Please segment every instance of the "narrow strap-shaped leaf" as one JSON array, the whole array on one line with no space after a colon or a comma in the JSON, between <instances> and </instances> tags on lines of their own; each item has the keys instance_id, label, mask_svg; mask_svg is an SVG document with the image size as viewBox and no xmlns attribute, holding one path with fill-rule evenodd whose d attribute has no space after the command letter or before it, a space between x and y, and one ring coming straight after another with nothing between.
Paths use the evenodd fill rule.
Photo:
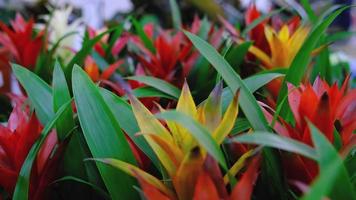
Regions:
<instances>
[{"instance_id":1,"label":"narrow strap-shaped leaf","mask_svg":"<svg viewBox=\"0 0 356 200\"><path fill-rule=\"evenodd\" d=\"M53 74L53 102L54 110L56 113L58 109L67 102L71 100L71 99L64 73L58 61L56 61ZM57 135L60 141L64 140L67 135L74 127L75 126L73 118L73 112L70 106L65 112L62 117L58 120L58 122L56 126L57 130Z\"/></svg>"},{"instance_id":2,"label":"narrow strap-shaped leaf","mask_svg":"<svg viewBox=\"0 0 356 200\"><path fill-rule=\"evenodd\" d=\"M154 77L146 76L130 76L132 77L127 77L127 79L132 80L134 80L140 82L157 89L177 99L179 98L180 94L180 90L176 87L169 83L165 81Z\"/></svg>"},{"instance_id":3,"label":"narrow strap-shaped leaf","mask_svg":"<svg viewBox=\"0 0 356 200\"><path fill-rule=\"evenodd\" d=\"M262 112L256 100L249 89L238 74L234 71L227 61L209 44L197 36L189 32L185 32L185 33L199 51L214 67L221 75L227 84L231 89L234 93L239 87L241 92L240 95L240 102L241 108L255 130L267 131L268 129L267 121Z\"/></svg>"},{"instance_id":4,"label":"narrow strap-shaped leaf","mask_svg":"<svg viewBox=\"0 0 356 200\"><path fill-rule=\"evenodd\" d=\"M181 14L179 8L179 7L176 0L169 0L170 4L170 8L172 13L173 25L176 30L179 30L182 26L181 18Z\"/></svg>"},{"instance_id":5,"label":"narrow strap-shaped leaf","mask_svg":"<svg viewBox=\"0 0 356 200\"><path fill-rule=\"evenodd\" d=\"M317 20L317 17L314 12L309 1L310 0L301 0L301 4L303 7L308 16L309 20L314 24Z\"/></svg>"},{"instance_id":6,"label":"narrow strap-shaped leaf","mask_svg":"<svg viewBox=\"0 0 356 200\"><path fill-rule=\"evenodd\" d=\"M285 76L283 75L285 74L277 73L264 73L262 74L257 74L252 76L245 79L244 80L244 81L246 85L252 93L253 93L271 81L279 77ZM223 91L222 98L222 108L224 112L227 108L233 97L233 93L227 88L226 87Z\"/></svg>"},{"instance_id":7,"label":"narrow strap-shaped leaf","mask_svg":"<svg viewBox=\"0 0 356 200\"><path fill-rule=\"evenodd\" d=\"M335 18L339 15L345 10L349 8L349 6L345 6L335 11L335 12L330 15L313 29L313 30L305 41L301 48L298 52L289 68L289 69L284 79L278 98L277 104L281 103L284 97L287 93L287 82L297 85L301 82L311 58L310 56L313 50L318 43L319 39L326 30L329 25L333 22ZM283 108L281 114L282 117L286 117L290 111L290 110L286 101L283 105Z\"/></svg>"},{"instance_id":8,"label":"narrow strap-shaped leaf","mask_svg":"<svg viewBox=\"0 0 356 200\"><path fill-rule=\"evenodd\" d=\"M174 111L167 111L156 115L158 118L166 120L170 120L175 122L179 124L189 130L189 131L201 146L211 155L216 159L225 170L227 170L227 167L226 162L218 144L215 141L211 135L208 130L207 130L195 120L187 115L180 112Z\"/></svg>"},{"instance_id":9,"label":"narrow strap-shaped leaf","mask_svg":"<svg viewBox=\"0 0 356 200\"><path fill-rule=\"evenodd\" d=\"M318 157L314 149L303 143L301 143L295 140L277 135L273 133L269 133L267 134L264 132L255 132L253 133L249 133L237 136L232 139L232 141L242 143L253 144L267 146L287 151L299 154L317 161Z\"/></svg>"},{"instance_id":10,"label":"narrow strap-shaped leaf","mask_svg":"<svg viewBox=\"0 0 356 200\"><path fill-rule=\"evenodd\" d=\"M45 126L42 131L38 139L35 143L31 148L21 168L17 181L14 192L13 197L14 200L26 200L28 199L29 191L30 177L32 169L33 164L41 147L45 141L46 137L47 137L51 130L57 122L60 117L62 117L65 112L65 111L69 106L70 108L71 102L68 102L62 106L61 107L54 116Z\"/></svg>"},{"instance_id":11,"label":"narrow strap-shaped leaf","mask_svg":"<svg viewBox=\"0 0 356 200\"><path fill-rule=\"evenodd\" d=\"M318 179L314 182L310 189L307 193L303 198L304 200L321 199L325 197L329 197L332 199L347 199L354 200L356 199L355 188L351 183L350 178L341 158L339 154L334 147L323 134L313 124L309 123L309 127L311 131L312 140L315 146L315 149L318 155L318 162L320 170Z\"/></svg>"},{"instance_id":12,"label":"narrow strap-shaped leaf","mask_svg":"<svg viewBox=\"0 0 356 200\"><path fill-rule=\"evenodd\" d=\"M171 96L172 95L167 95L167 94L155 88L147 86L148 87L140 87L133 90L132 89L132 93L135 97L139 98L152 97L157 97L169 99L174 100L176 100L177 99ZM128 97L126 96L122 97L125 99L128 99Z\"/></svg>"},{"instance_id":13,"label":"narrow strap-shaped leaf","mask_svg":"<svg viewBox=\"0 0 356 200\"><path fill-rule=\"evenodd\" d=\"M122 131L113 114L101 95L97 86L92 82L88 76L79 66L75 66L72 74L74 99L76 104L79 119L83 133L92 154L95 158L99 158L108 157L122 160L132 164L136 164L135 159L128 143ZM137 196L132 186L136 185L136 181L131 177L126 174L99 163L97 163L98 169L109 192L110 196L114 199L135 199Z\"/></svg>"},{"instance_id":14,"label":"narrow strap-shaped leaf","mask_svg":"<svg viewBox=\"0 0 356 200\"><path fill-rule=\"evenodd\" d=\"M45 82L38 76L27 69L21 66L16 64L12 64L12 68L15 75L25 90L30 100L36 111L37 116L42 124L45 125L51 120L54 115L52 100L52 91L49 85Z\"/></svg>"}]
</instances>

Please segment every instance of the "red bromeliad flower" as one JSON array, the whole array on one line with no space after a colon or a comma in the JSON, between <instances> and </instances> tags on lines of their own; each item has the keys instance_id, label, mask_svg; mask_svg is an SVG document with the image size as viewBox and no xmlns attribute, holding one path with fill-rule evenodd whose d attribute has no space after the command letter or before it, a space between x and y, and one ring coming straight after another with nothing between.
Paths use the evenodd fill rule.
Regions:
<instances>
[{"instance_id":1,"label":"red bromeliad flower","mask_svg":"<svg viewBox=\"0 0 356 200\"><path fill-rule=\"evenodd\" d=\"M264 32L265 25L267 24L267 21L263 21L254 28L249 32L249 36L252 41L254 41L254 45L260 48L260 49L268 54L270 54L270 49L266 38ZM251 4L251 6L247 9L245 17L245 21L246 25L249 25L250 24L261 16L261 14L257 9L256 5L255 4Z\"/></svg>"},{"instance_id":2,"label":"red bromeliad flower","mask_svg":"<svg viewBox=\"0 0 356 200\"><path fill-rule=\"evenodd\" d=\"M15 106L11 114L6 126L0 124L0 186L4 188L9 194L12 194L21 168L31 148L41 133L42 127L34 114L29 115L29 111L28 108L23 109L24 105L24 99L19 97L12 97L15 102ZM57 143L57 137L54 131L50 133L41 149L33 166L30 183L30 198L37 199L43 197L46 186L53 180L53 173L56 165L55 164L58 156L50 157L52 151Z\"/></svg>"},{"instance_id":3,"label":"red bromeliad flower","mask_svg":"<svg viewBox=\"0 0 356 200\"><path fill-rule=\"evenodd\" d=\"M139 62L138 67L142 67L147 75L153 76L162 79L175 85L178 87L182 87L184 80L188 75L199 57L199 53L193 49L192 43L184 36L183 32L174 33L170 30L161 30L156 38L153 33L154 29L153 24L149 24L144 27L147 36L151 39L154 46L155 52L153 52L146 48L141 40L136 36L132 36L132 42L138 46L141 52L135 55ZM216 48L220 45L223 31L223 29L216 31L214 26L212 23L208 35L208 40ZM195 34L198 34L201 27L201 20L196 16L191 27L186 29Z\"/></svg>"},{"instance_id":4,"label":"red bromeliad flower","mask_svg":"<svg viewBox=\"0 0 356 200\"><path fill-rule=\"evenodd\" d=\"M6 51L8 51L12 58L8 58L7 63L10 59L14 59L15 62L32 70L35 66L38 57L42 48L45 48L44 34L43 30L34 37L33 38L34 26L34 20L30 19L29 21L25 21L21 15L17 13L15 20L11 21L11 25L12 29L7 26L4 23L0 22L0 29L4 32L0 32L0 43Z\"/></svg>"},{"instance_id":5,"label":"red bromeliad flower","mask_svg":"<svg viewBox=\"0 0 356 200\"><path fill-rule=\"evenodd\" d=\"M314 124L328 139L333 144L339 143L339 152L343 155L347 154L348 150L356 143L356 137L353 133L356 129L356 89L349 90L348 85L349 76L344 82L340 89L335 82L331 87L324 81L319 78L317 78L313 85L308 84L302 85L299 89L289 84L289 94L288 99L295 121L295 126L282 121L282 123L276 123L275 128L278 134L291 138L312 146L311 134L307 124L307 120ZM302 182L310 183L318 173L318 168L316 163L303 157L287 155L283 163L286 165L287 173L290 179L304 181ZM268 119L271 121L273 117L268 113L266 113Z\"/></svg>"}]
</instances>

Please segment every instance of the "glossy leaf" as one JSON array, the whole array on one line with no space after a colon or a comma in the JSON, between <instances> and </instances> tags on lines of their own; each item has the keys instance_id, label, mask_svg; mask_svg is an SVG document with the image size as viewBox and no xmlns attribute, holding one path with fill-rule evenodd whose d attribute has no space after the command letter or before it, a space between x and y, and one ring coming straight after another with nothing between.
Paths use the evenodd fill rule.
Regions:
<instances>
[{"instance_id":1,"label":"glossy leaf","mask_svg":"<svg viewBox=\"0 0 356 200\"><path fill-rule=\"evenodd\" d=\"M52 100L52 90L49 85L45 82L38 76L27 69L21 66L16 64L12 64L12 68L15 75L25 90L28 96L31 101L31 103L34 107L37 115L41 123L45 125L51 120L54 115Z\"/></svg>"},{"instance_id":2,"label":"glossy leaf","mask_svg":"<svg viewBox=\"0 0 356 200\"><path fill-rule=\"evenodd\" d=\"M146 76L130 76L132 77L127 77L127 79L132 80L134 80L145 84L163 92L177 99L179 98L180 94L180 90L176 87L165 81L154 77Z\"/></svg>"},{"instance_id":3,"label":"glossy leaf","mask_svg":"<svg viewBox=\"0 0 356 200\"><path fill-rule=\"evenodd\" d=\"M268 128L267 121L262 112L256 100L246 85L241 78L232 68L226 60L209 44L197 36L188 32L184 32L187 36L192 42L194 45L200 52L214 67L221 75L225 81L232 91L236 91L240 87L240 98L239 102L242 109L247 118L251 123L255 130L262 130L266 131Z\"/></svg>"},{"instance_id":4,"label":"glossy leaf","mask_svg":"<svg viewBox=\"0 0 356 200\"><path fill-rule=\"evenodd\" d=\"M55 64L53 75L53 102L54 110L56 113L58 109L67 102L71 100L71 99L64 73L59 63L57 61ZM60 141L64 140L66 137L74 127L75 126L73 118L73 112L71 108L72 107L69 107L58 121L57 125L56 126L57 131L57 135Z\"/></svg>"},{"instance_id":5,"label":"glossy leaf","mask_svg":"<svg viewBox=\"0 0 356 200\"><path fill-rule=\"evenodd\" d=\"M79 66L75 66L72 74L73 86L73 93L79 119L83 133L89 148L93 156L97 158L109 157L112 158L119 159L132 164L137 164L127 141L119 125L116 121L115 117L101 95L97 86L93 83L85 72L79 67ZM97 166L111 197L115 199L129 199L137 197L132 186L136 184L133 178L124 173L115 170L97 162Z\"/></svg>"},{"instance_id":6,"label":"glossy leaf","mask_svg":"<svg viewBox=\"0 0 356 200\"><path fill-rule=\"evenodd\" d=\"M237 136L232 139L232 141L242 143L261 145L275 148L299 154L317 161L318 157L314 149L305 144L289 138L280 136L272 133L258 132L252 132L254 133L249 133Z\"/></svg>"}]
</instances>

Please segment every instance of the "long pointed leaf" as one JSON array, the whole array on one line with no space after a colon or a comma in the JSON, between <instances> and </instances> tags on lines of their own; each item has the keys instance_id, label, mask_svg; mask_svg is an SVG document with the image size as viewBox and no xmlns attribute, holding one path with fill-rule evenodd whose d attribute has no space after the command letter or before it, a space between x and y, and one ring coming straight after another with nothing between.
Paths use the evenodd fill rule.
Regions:
<instances>
[{"instance_id":1,"label":"long pointed leaf","mask_svg":"<svg viewBox=\"0 0 356 200\"><path fill-rule=\"evenodd\" d=\"M109 157L112 158L119 159L132 164L136 164L133 154L125 137L113 114L101 95L97 86L93 83L85 72L77 65L73 70L72 76L73 84L73 92L79 119L86 140L93 156L97 158ZM98 168L111 197L114 199L132 199L138 197L132 186L136 184L135 180L131 177L124 173L120 172L102 164L97 163Z\"/></svg>"}]
</instances>

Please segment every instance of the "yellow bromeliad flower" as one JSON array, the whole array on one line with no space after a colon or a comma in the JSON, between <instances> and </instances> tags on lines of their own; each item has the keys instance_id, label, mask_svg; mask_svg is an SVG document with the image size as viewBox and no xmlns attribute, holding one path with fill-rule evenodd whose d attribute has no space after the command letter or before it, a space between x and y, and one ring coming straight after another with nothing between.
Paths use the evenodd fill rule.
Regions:
<instances>
[{"instance_id":1,"label":"yellow bromeliad flower","mask_svg":"<svg viewBox=\"0 0 356 200\"><path fill-rule=\"evenodd\" d=\"M271 51L271 55L268 55L257 47L254 46L250 48L250 52L255 55L259 59L260 59L265 67L269 69L276 68L285 68L289 67L297 53L300 49L305 40L309 33L310 28L306 26L300 26L292 33L287 25L283 25L281 29L277 32L271 27L266 25L264 29L264 33L269 45Z\"/></svg>"},{"instance_id":2,"label":"yellow bromeliad flower","mask_svg":"<svg viewBox=\"0 0 356 200\"><path fill-rule=\"evenodd\" d=\"M146 140L154 152L167 173L171 184L166 184L154 176L130 164L114 159L97 159L97 160L111 165L137 178L141 184L144 194L151 199L158 199L163 196L163 199L192 199L195 194L198 179L201 180L201 174L204 174L204 164L208 155L208 149L204 148L202 141L198 141L191 132L180 124L169 120L165 120L165 125L160 122L136 97L130 95L130 101L142 135ZM175 111L200 124L215 143L216 147L220 146L233 128L238 112L238 94L236 94L223 116L221 102L222 85L216 87L207 100L198 106L195 104L188 86L185 82ZM236 162L227 173L230 175L235 176L244 165L246 160L253 155L252 149L242 156ZM259 164L251 164L251 171L257 172ZM147 195L145 187L152 187L156 191L155 195L149 188ZM225 175L223 184L228 184L228 176ZM241 189L242 185L240 186L235 189ZM213 199L221 199L217 197ZM165 110L161 109L162 113ZM253 178L248 179L253 181Z\"/></svg>"}]
</instances>

